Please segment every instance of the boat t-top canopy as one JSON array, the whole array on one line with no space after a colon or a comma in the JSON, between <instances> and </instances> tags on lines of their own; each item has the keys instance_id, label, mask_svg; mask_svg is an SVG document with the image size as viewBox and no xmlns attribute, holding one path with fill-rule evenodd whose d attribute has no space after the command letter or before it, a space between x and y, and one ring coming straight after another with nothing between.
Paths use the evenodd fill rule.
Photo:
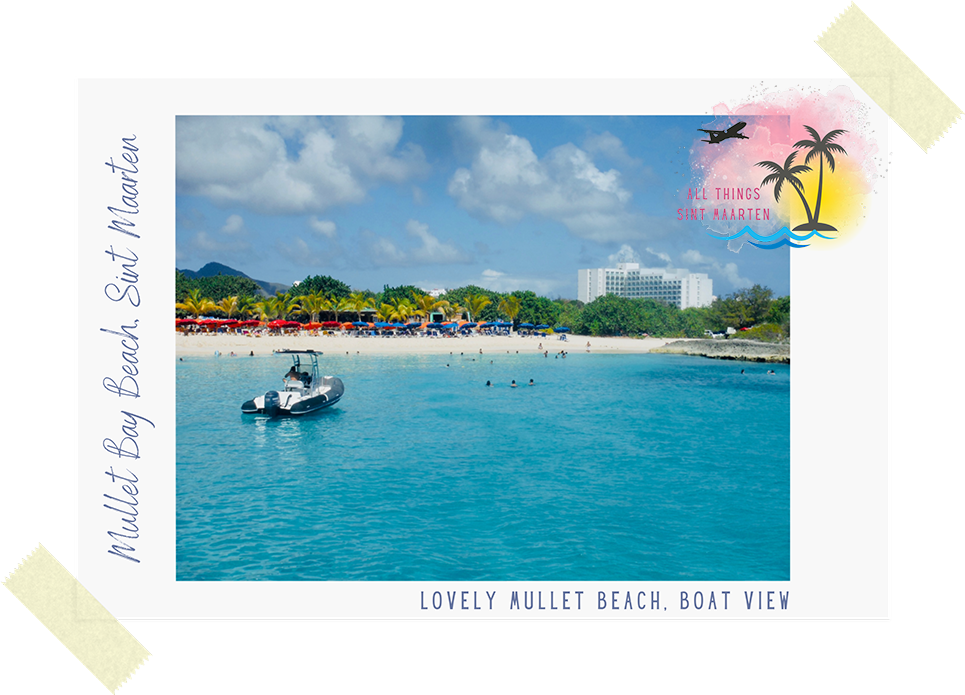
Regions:
<instances>
[{"instance_id":1,"label":"boat t-top canopy","mask_svg":"<svg viewBox=\"0 0 965 695\"><path fill-rule=\"evenodd\" d=\"M319 369L318 362L318 357L324 353L310 349L304 350L298 350L286 349L284 350L278 350L273 354L280 355L290 355L293 360L293 365L296 370L301 368L301 356L306 355L310 358L312 369L312 377L317 378Z\"/></svg>"}]
</instances>

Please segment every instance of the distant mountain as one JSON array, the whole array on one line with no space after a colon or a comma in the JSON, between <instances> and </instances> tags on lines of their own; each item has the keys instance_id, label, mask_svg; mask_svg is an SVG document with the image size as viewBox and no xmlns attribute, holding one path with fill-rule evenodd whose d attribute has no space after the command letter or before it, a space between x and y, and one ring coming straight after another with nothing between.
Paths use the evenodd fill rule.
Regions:
<instances>
[{"instance_id":1,"label":"distant mountain","mask_svg":"<svg viewBox=\"0 0 965 695\"><path fill-rule=\"evenodd\" d=\"M254 279L242 272L220 263L210 262L205 265L197 271L182 269L177 269L186 277L192 279L221 275L230 276L238 276L250 279L259 285L266 296L272 296L279 293L286 292L290 289L290 286L279 283L275 283Z\"/></svg>"}]
</instances>

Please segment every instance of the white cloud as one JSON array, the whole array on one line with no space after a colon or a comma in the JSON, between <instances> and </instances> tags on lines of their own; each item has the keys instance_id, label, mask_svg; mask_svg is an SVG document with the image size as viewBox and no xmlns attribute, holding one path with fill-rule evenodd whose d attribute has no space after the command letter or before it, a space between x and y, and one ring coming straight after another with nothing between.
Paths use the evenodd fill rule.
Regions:
<instances>
[{"instance_id":1,"label":"white cloud","mask_svg":"<svg viewBox=\"0 0 965 695\"><path fill-rule=\"evenodd\" d=\"M389 237L380 236L370 231L365 231L359 236L366 258L376 266L407 266L433 264L471 263L472 257L450 242L444 242L430 232L428 225L410 219L405 226L408 235L418 240L419 244L414 247L402 248Z\"/></svg>"},{"instance_id":2,"label":"white cloud","mask_svg":"<svg viewBox=\"0 0 965 695\"><path fill-rule=\"evenodd\" d=\"M637 166L641 164L641 160L631 157L627 152L621 140L607 131L600 134L588 136L584 141L583 146L586 151L591 154L601 154L619 164L626 167Z\"/></svg>"},{"instance_id":3,"label":"white cloud","mask_svg":"<svg viewBox=\"0 0 965 695\"><path fill-rule=\"evenodd\" d=\"M330 239L334 238L336 235L336 224L329 220L320 220L315 216L311 216L308 221L308 225L311 230L317 234Z\"/></svg>"},{"instance_id":4,"label":"white cloud","mask_svg":"<svg viewBox=\"0 0 965 695\"><path fill-rule=\"evenodd\" d=\"M251 252L251 246L245 239L230 239L224 240L201 229L195 235L189 243L191 251L196 254L207 254L210 259L210 254L219 254L223 257L227 256L234 257Z\"/></svg>"},{"instance_id":5,"label":"white cloud","mask_svg":"<svg viewBox=\"0 0 965 695\"><path fill-rule=\"evenodd\" d=\"M410 253L412 260L418 263L462 263L470 260L468 256L450 243L442 242L428 231L428 225L420 223L415 220L409 220L406 225L406 229L410 236L417 238L421 241L421 245Z\"/></svg>"},{"instance_id":6,"label":"white cloud","mask_svg":"<svg viewBox=\"0 0 965 695\"><path fill-rule=\"evenodd\" d=\"M239 204L260 213L294 213L319 212L334 205L361 202L371 188L382 182L399 183L426 173L428 169L422 149L410 144L400 144L404 124L400 118L356 117L323 119L306 118L179 117L177 121L176 176L178 192L207 197L217 204Z\"/></svg>"},{"instance_id":7,"label":"white cloud","mask_svg":"<svg viewBox=\"0 0 965 695\"><path fill-rule=\"evenodd\" d=\"M668 266L668 267L672 265L672 261L670 256L663 252L655 251L651 248L647 246L646 252L658 258Z\"/></svg>"},{"instance_id":8,"label":"white cloud","mask_svg":"<svg viewBox=\"0 0 965 695\"><path fill-rule=\"evenodd\" d=\"M608 256L608 262L610 267L618 263L640 263L640 256L629 244L623 244L617 253Z\"/></svg>"},{"instance_id":9,"label":"white cloud","mask_svg":"<svg viewBox=\"0 0 965 695\"><path fill-rule=\"evenodd\" d=\"M240 215L232 214L227 219L224 226L220 229L222 233L232 235L244 231L244 223L243 219Z\"/></svg>"},{"instance_id":10,"label":"white cloud","mask_svg":"<svg viewBox=\"0 0 965 695\"><path fill-rule=\"evenodd\" d=\"M331 267L333 258L337 255L327 250L320 250L312 248L305 240L296 236L291 238L287 243L279 239L276 243L276 248L279 254L295 266L321 267Z\"/></svg>"},{"instance_id":11,"label":"white cloud","mask_svg":"<svg viewBox=\"0 0 965 695\"><path fill-rule=\"evenodd\" d=\"M603 171L596 166L587 152L570 143L558 146L539 159L528 140L512 134L505 126L483 119L471 118L460 121L460 130L474 151L471 167L458 169L450 179L447 190L460 206L476 216L507 223L518 221L528 214L535 214L560 222L576 235L599 241L623 240L640 237L642 220L626 209L632 195L622 184L620 172L614 169Z\"/></svg>"},{"instance_id":12,"label":"white cloud","mask_svg":"<svg viewBox=\"0 0 965 695\"><path fill-rule=\"evenodd\" d=\"M721 263L716 259L702 254L695 250L688 250L681 256L681 260L685 265L695 267L700 270L711 270L731 284L734 288L747 287L752 286L752 282L747 278L740 276L737 264L732 262L728 263Z\"/></svg>"},{"instance_id":13,"label":"white cloud","mask_svg":"<svg viewBox=\"0 0 965 695\"><path fill-rule=\"evenodd\" d=\"M485 269L478 280L468 282L465 284L476 284L484 288L499 292L510 292L518 290L530 290L542 296L548 296L552 293L558 293L563 287L573 283L565 283L552 279L512 275L492 269Z\"/></svg>"}]
</instances>

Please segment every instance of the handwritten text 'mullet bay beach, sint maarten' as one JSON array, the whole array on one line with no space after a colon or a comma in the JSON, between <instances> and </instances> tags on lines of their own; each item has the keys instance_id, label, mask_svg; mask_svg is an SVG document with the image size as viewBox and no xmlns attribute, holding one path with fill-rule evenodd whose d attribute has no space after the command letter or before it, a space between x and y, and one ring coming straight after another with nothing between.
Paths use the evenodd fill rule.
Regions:
<instances>
[{"instance_id":1,"label":"handwritten text 'mullet bay beach, sint maarten'","mask_svg":"<svg viewBox=\"0 0 965 695\"><path fill-rule=\"evenodd\" d=\"M119 433L102 438L102 451L131 467L144 456L141 436L146 425L155 430L155 423L143 414L140 398L144 396L139 381L143 371L138 355L141 348L139 318L128 315L120 318L117 329L100 327L99 334L119 339L120 361L116 372L102 377L101 384L107 392L126 402L120 412ZM141 477L130 467L116 470L112 464L104 473L109 478L111 486L103 495L103 507L119 516L107 531L110 555L139 564L133 542L140 538L139 482ZM139 200L140 159L139 148L135 145L136 135L121 138L121 153L116 162L113 156L103 163L120 184L120 200L107 206L109 216L108 231L126 236L128 244L135 244L142 238ZM137 268L139 254L132 247L121 248L109 243L104 251L110 262L109 271L113 277L104 284L103 293L113 306L123 307L129 311L140 308L141 295L138 285L140 277ZM128 402L138 402L136 411Z\"/></svg>"}]
</instances>

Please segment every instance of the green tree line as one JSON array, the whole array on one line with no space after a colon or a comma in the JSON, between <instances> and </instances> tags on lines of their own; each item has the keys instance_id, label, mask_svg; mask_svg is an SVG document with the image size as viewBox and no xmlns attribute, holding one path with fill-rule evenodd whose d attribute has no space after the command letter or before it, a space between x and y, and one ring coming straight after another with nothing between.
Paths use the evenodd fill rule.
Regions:
<instances>
[{"instance_id":1,"label":"green tree line","mask_svg":"<svg viewBox=\"0 0 965 695\"><path fill-rule=\"evenodd\" d=\"M717 299L708 307L683 309L655 299L631 299L610 295L601 297L588 304L573 300L546 298L527 290L502 293L472 285L450 290L435 298L412 285L384 286L382 291L352 290L349 285L328 276L310 276L287 292L270 297L260 296L258 285L249 279L231 276L190 279L177 272L176 289L176 315L180 317L206 315L234 318L255 317L265 321L282 318L303 321L351 321L374 318L386 321L426 320L440 314L447 320L467 319L478 322L509 320L517 327L523 323L568 327L576 334L599 336L703 337L706 331L723 334L727 329L755 328L738 336L772 340L787 340L790 336L790 297L775 297L770 289L757 284Z\"/></svg>"}]
</instances>

